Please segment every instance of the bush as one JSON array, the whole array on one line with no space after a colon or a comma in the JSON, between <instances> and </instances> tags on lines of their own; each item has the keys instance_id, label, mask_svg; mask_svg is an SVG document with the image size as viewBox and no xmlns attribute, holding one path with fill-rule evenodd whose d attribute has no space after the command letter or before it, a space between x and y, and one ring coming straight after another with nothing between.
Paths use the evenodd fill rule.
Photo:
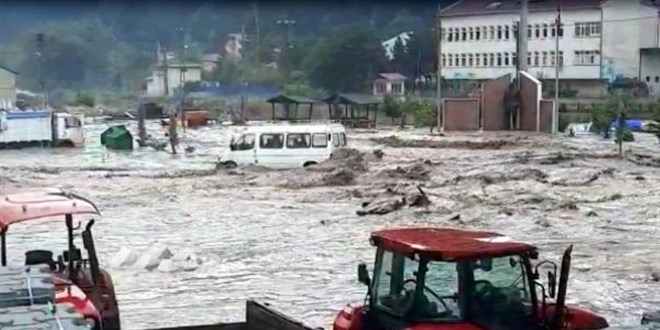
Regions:
<instances>
[{"instance_id":1,"label":"bush","mask_svg":"<svg viewBox=\"0 0 660 330\"><path fill-rule=\"evenodd\" d=\"M95 100L94 96L91 93L79 91L76 94L75 100L74 101L74 105L82 106L86 106L92 108L93 108L95 104Z\"/></svg>"}]
</instances>

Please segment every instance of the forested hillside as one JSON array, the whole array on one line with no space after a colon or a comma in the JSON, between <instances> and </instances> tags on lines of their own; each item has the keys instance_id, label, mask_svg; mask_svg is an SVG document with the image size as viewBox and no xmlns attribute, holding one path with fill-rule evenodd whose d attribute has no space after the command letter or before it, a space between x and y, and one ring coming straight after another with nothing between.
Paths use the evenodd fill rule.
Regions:
<instances>
[{"instance_id":1,"label":"forested hillside","mask_svg":"<svg viewBox=\"0 0 660 330\"><path fill-rule=\"evenodd\" d=\"M243 60L226 58L207 79L229 84L248 82L270 83L291 89L358 90L364 89L369 79L378 71L397 71L410 76L433 69L433 19L437 2L386 3L345 1L301 2L190 2L180 1L158 2L154 1L140 2L89 1L85 2L32 2L5 4L0 12L0 63L20 71L19 84L21 88L36 89L39 81L38 55L42 55L44 80L53 88L72 89L104 88L129 91L138 89L155 61L158 42L180 56L182 45L186 45L186 60L201 61L201 55L208 53L222 53L229 34L243 32L247 39L243 43ZM407 30L416 33L407 48L397 44L394 61L386 59L379 43ZM288 33L289 47L285 47L287 28L275 22L284 19L295 20ZM43 34L43 51L38 53L37 40L39 34ZM264 65L277 63L277 70Z\"/></svg>"}]
</instances>

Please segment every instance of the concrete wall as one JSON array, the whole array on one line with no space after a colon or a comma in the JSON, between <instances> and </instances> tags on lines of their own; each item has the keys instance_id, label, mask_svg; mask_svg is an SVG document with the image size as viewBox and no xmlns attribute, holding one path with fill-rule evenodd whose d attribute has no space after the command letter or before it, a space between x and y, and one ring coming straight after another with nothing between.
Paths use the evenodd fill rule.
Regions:
<instances>
[{"instance_id":1,"label":"concrete wall","mask_svg":"<svg viewBox=\"0 0 660 330\"><path fill-rule=\"evenodd\" d=\"M0 67L0 108L13 108L15 104L16 100L16 76L15 74Z\"/></svg>"},{"instance_id":2,"label":"concrete wall","mask_svg":"<svg viewBox=\"0 0 660 330\"><path fill-rule=\"evenodd\" d=\"M474 131L479 130L480 126L479 118L480 108L480 99L443 99L443 129L447 131Z\"/></svg>"},{"instance_id":3,"label":"concrete wall","mask_svg":"<svg viewBox=\"0 0 660 330\"><path fill-rule=\"evenodd\" d=\"M520 107L518 117L518 129L525 131L537 131L537 117L540 105L541 95L541 82L526 72L520 72L519 76L521 87L520 91L521 97Z\"/></svg>"},{"instance_id":4,"label":"concrete wall","mask_svg":"<svg viewBox=\"0 0 660 330\"><path fill-rule=\"evenodd\" d=\"M508 117L505 102L505 97L509 84L511 81L511 75L507 74L499 78L487 81L483 84L482 101L482 126L483 130L504 130L508 129Z\"/></svg>"},{"instance_id":5,"label":"concrete wall","mask_svg":"<svg viewBox=\"0 0 660 330\"><path fill-rule=\"evenodd\" d=\"M546 100L540 100L540 121L541 119L540 127L540 131L548 134L552 134L552 115L554 107L554 101Z\"/></svg>"}]
</instances>

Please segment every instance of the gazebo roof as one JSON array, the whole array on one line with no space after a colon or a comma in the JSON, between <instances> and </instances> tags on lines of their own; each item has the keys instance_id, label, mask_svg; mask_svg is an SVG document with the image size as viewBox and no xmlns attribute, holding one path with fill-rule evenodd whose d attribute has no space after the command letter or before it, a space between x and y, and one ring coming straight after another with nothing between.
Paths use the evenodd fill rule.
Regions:
<instances>
[{"instance_id":1,"label":"gazebo roof","mask_svg":"<svg viewBox=\"0 0 660 330\"><path fill-rule=\"evenodd\" d=\"M310 98L298 96L293 96L281 94L278 95L267 100L266 102L270 103L289 104L308 104L319 103L319 101Z\"/></svg>"},{"instance_id":2,"label":"gazebo roof","mask_svg":"<svg viewBox=\"0 0 660 330\"><path fill-rule=\"evenodd\" d=\"M367 94L347 93L349 94L337 93L328 97L324 101L328 103L338 104L342 104L365 105L378 104L382 103L380 99L372 95Z\"/></svg>"}]
</instances>

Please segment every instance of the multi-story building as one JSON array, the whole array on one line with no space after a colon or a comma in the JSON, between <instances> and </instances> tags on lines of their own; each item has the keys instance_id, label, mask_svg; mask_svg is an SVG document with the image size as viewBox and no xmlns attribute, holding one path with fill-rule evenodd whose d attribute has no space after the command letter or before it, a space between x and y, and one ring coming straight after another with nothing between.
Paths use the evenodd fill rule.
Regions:
<instances>
[{"instance_id":1,"label":"multi-story building","mask_svg":"<svg viewBox=\"0 0 660 330\"><path fill-rule=\"evenodd\" d=\"M555 79L555 63L558 59L560 80L563 86L578 90L584 95L601 94L607 83L619 78L632 78L647 82L652 92L660 93L660 0L529 0L529 9L527 33L528 45L528 55L526 59L529 73L542 80ZM520 0L460 0L443 10L441 14L442 34L442 56L443 76L447 79L469 79L482 80L496 78L508 73L515 74L517 62L517 33L520 17ZM556 41L559 37L559 51L556 57ZM555 25L560 11L560 27Z\"/></svg>"}]
</instances>

